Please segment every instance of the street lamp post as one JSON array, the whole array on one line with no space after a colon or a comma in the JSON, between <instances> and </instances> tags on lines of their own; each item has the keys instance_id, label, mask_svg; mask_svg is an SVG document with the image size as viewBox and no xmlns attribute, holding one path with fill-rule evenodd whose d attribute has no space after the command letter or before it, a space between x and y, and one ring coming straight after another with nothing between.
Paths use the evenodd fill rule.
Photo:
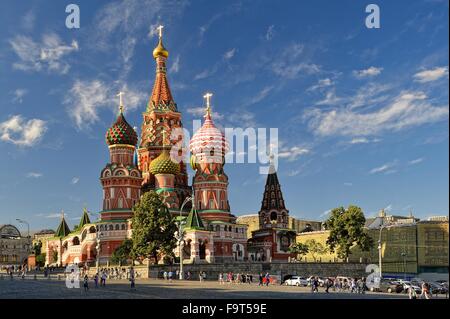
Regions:
<instances>
[{"instance_id":1,"label":"street lamp post","mask_svg":"<svg viewBox=\"0 0 450 319\"><path fill-rule=\"evenodd\" d=\"M101 246L100 243L100 238L102 234L100 231L97 231L97 236L96 253L97 251L96 258L96 271L98 272L99 265L100 251Z\"/></svg>"},{"instance_id":2,"label":"street lamp post","mask_svg":"<svg viewBox=\"0 0 450 319\"><path fill-rule=\"evenodd\" d=\"M190 201L193 203L192 197L186 197L182 204L180 208L180 218L178 222L178 237L177 235L178 242L180 266L179 277L180 280L183 280L184 276L183 275L183 259L182 244L184 236L182 228L182 211L185 205L186 204Z\"/></svg>"},{"instance_id":3,"label":"street lamp post","mask_svg":"<svg viewBox=\"0 0 450 319\"><path fill-rule=\"evenodd\" d=\"M380 226L379 237L378 243L379 257L379 267L380 281L382 278L382 243L381 241L382 231L385 226L383 225Z\"/></svg>"}]
</instances>

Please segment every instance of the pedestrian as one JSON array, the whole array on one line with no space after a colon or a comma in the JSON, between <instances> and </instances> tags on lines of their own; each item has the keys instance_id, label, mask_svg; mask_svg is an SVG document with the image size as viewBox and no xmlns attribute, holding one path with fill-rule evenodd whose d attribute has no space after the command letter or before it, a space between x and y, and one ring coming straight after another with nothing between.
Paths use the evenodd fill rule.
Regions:
<instances>
[{"instance_id":1,"label":"pedestrian","mask_svg":"<svg viewBox=\"0 0 450 319\"><path fill-rule=\"evenodd\" d=\"M95 288L98 288L98 282L99 278L98 271L94 276L94 280Z\"/></svg>"},{"instance_id":2,"label":"pedestrian","mask_svg":"<svg viewBox=\"0 0 450 319\"><path fill-rule=\"evenodd\" d=\"M430 289L430 288L429 284L424 281L422 283L422 291L420 297L421 300L423 295L424 297L425 295L425 299L429 299L431 298L429 293ZM410 289L415 289L412 287L410 287Z\"/></svg>"},{"instance_id":3,"label":"pedestrian","mask_svg":"<svg viewBox=\"0 0 450 319\"><path fill-rule=\"evenodd\" d=\"M169 271L168 276L169 282L171 283L172 282L173 272L171 271Z\"/></svg>"},{"instance_id":4,"label":"pedestrian","mask_svg":"<svg viewBox=\"0 0 450 319\"><path fill-rule=\"evenodd\" d=\"M268 272L267 272L265 276L266 282L266 286L269 286L270 280L270 276Z\"/></svg>"},{"instance_id":5,"label":"pedestrian","mask_svg":"<svg viewBox=\"0 0 450 319\"><path fill-rule=\"evenodd\" d=\"M130 288L131 290L135 290L135 272L133 266L131 266L130 269Z\"/></svg>"},{"instance_id":6,"label":"pedestrian","mask_svg":"<svg viewBox=\"0 0 450 319\"><path fill-rule=\"evenodd\" d=\"M223 280L224 274L222 273L223 272L219 273L219 285L225 284L224 283L224 278Z\"/></svg>"},{"instance_id":7,"label":"pedestrian","mask_svg":"<svg viewBox=\"0 0 450 319\"><path fill-rule=\"evenodd\" d=\"M107 274L106 271L103 271L101 277L101 286L105 287L106 285Z\"/></svg>"},{"instance_id":8,"label":"pedestrian","mask_svg":"<svg viewBox=\"0 0 450 319\"><path fill-rule=\"evenodd\" d=\"M83 288L84 286L84 291L87 292L88 292L89 288L88 281L89 279L87 274L85 274L84 279Z\"/></svg>"},{"instance_id":9,"label":"pedestrian","mask_svg":"<svg viewBox=\"0 0 450 319\"><path fill-rule=\"evenodd\" d=\"M202 282L203 280L203 275L201 271L199 273L199 281Z\"/></svg>"},{"instance_id":10,"label":"pedestrian","mask_svg":"<svg viewBox=\"0 0 450 319\"><path fill-rule=\"evenodd\" d=\"M165 272L164 270L163 275L164 280L167 280L168 276L168 274L166 270Z\"/></svg>"},{"instance_id":11,"label":"pedestrian","mask_svg":"<svg viewBox=\"0 0 450 319\"><path fill-rule=\"evenodd\" d=\"M415 288L414 290L411 286L408 290L410 291L408 291L409 293L409 299L417 299L417 294L415 290Z\"/></svg>"},{"instance_id":12,"label":"pedestrian","mask_svg":"<svg viewBox=\"0 0 450 319\"><path fill-rule=\"evenodd\" d=\"M326 278L325 283L325 289L326 287L325 292L328 293L329 293L330 283L330 279L328 278Z\"/></svg>"},{"instance_id":13,"label":"pedestrian","mask_svg":"<svg viewBox=\"0 0 450 319\"><path fill-rule=\"evenodd\" d=\"M262 286L263 284L263 277L262 273L259 273L259 281L258 286Z\"/></svg>"}]
</instances>

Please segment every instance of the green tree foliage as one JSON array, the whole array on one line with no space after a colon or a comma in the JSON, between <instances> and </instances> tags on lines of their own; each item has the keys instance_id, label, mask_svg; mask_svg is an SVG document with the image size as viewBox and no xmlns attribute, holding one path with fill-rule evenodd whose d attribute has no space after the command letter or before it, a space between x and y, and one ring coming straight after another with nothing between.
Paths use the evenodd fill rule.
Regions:
<instances>
[{"instance_id":1,"label":"green tree foliage","mask_svg":"<svg viewBox=\"0 0 450 319\"><path fill-rule=\"evenodd\" d=\"M327 244L331 252L337 252L339 258L346 259L351 252L350 249L356 245L363 251L368 251L373 245L373 239L364 231L365 219L363 212L359 207L350 205L346 210L343 206L332 210L329 218L325 223L325 228L331 232L327 240Z\"/></svg>"},{"instance_id":2,"label":"green tree foliage","mask_svg":"<svg viewBox=\"0 0 450 319\"><path fill-rule=\"evenodd\" d=\"M317 262L317 257L319 254L319 256L324 254L328 252L327 247L326 247L321 243L313 239L310 239L305 242L305 243L308 248L308 250L315 262L316 260Z\"/></svg>"},{"instance_id":3,"label":"green tree foliage","mask_svg":"<svg viewBox=\"0 0 450 319\"><path fill-rule=\"evenodd\" d=\"M131 239L125 239L120 246L116 248L111 257L111 261L114 263L122 264L126 264L129 259L134 260L133 256L134 257L132 253L133 243Z\"/></svg>"},{"instance_id":4,"label":"green tree foliage","mask_svg":"<svg viewBox=\"0 0 450 319\"><path fill-rule=\"evenodd\" d=\"M153 257L157 264L160 255L168 255L173 256L173 251L176 247L176 240L174 236L177 227L167 207L162 201L159 195L153 191L148 191L142 196L139 202L133 207L134 215L132 221L132 254L137 257Z\"/></svg>"},{"instance_id":5,"label":"green tree foliage","mask_svg":"<svg viewBox=\"0 0 450 319\"><path fill-rule=\"evenodd\" d=\"M42 247L42 243L43 242L39 241L33 245L32 252L37 256L41 254Z\"/></svg>"},{"instance_id":6,"label":"green tree foliage","mask_svg":"<svg viewBox=\"0 0 450 319\"><path fill-rule=\"evenodd\" d=\"M43 267L45 265L46 253L41 253L43 254L36 255L36 264L40 266L41 267Z\"/></svg>"},{"instance_id":7,"label":"green tree foliage","mask_svg":"<svg viewBox=\"0 0 450 319\"><path fill-rule=\"evenodd\" d=\"M289 248L289 252L295 254L297 259L302 260L303 256L305 256L308 252L308 247L306 244L298 242L299 243L293 243Z\"/></svg>"}]
</instances>

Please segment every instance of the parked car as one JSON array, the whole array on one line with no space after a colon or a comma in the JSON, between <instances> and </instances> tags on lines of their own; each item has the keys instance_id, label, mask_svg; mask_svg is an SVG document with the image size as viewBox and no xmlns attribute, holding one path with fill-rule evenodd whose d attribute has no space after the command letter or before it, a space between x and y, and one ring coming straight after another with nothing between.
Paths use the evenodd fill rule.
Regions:
<instances>
[{"instance_id":1,"label":"parked car","mask_svg":"<svg viewBox=\"0 0 450 319\"><path fill-rule=\"evenodd\" d=\"M298 276L292 276L292 277L284 281L285 285L290 286L307 286L308 284L308 282L306 278Z\"/></svg>"},{"instance_id":2,"label":"parked car","mask_svg":"<svg viewBox=\"0 0 450 319\"><path fill-rule=\"evenodd\" d=\"M403 292L405 293L409 293L409 289L413 289L417 292L415 293L421 294L421 287L412 283L413 282L401 280L399 281L403 286Z\"/></svg>"},{"instance_id":3,"label":"parked car","mask_svg":"<svg viewBox=\"0 0 450 319\"><path fill-rule=\"evenodd\" d=\"M433 294L447 294L448 292L448 288L442 285L441 285L437 282L429 282L430 287Z\"/></svg>"}]
</instances>

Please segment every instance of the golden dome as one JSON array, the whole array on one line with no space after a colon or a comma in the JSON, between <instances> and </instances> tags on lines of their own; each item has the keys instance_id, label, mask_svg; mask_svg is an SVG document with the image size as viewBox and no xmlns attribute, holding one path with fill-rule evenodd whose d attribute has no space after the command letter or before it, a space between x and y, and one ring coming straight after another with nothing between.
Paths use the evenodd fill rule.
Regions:
<instances>
[{"instance_id":1,"label":"golden dome","mask_svg":"<svg viewBox=\"0 0 450 319\"><path fill-rule=\"evenodd\" d=\"M164 47L162 43L162 39L160 36L159 41L157 46L153 51L153 55L155 59L159 56L164 56L162 57L168 58L169 53Z\"/></svg>"}]
</instances>

